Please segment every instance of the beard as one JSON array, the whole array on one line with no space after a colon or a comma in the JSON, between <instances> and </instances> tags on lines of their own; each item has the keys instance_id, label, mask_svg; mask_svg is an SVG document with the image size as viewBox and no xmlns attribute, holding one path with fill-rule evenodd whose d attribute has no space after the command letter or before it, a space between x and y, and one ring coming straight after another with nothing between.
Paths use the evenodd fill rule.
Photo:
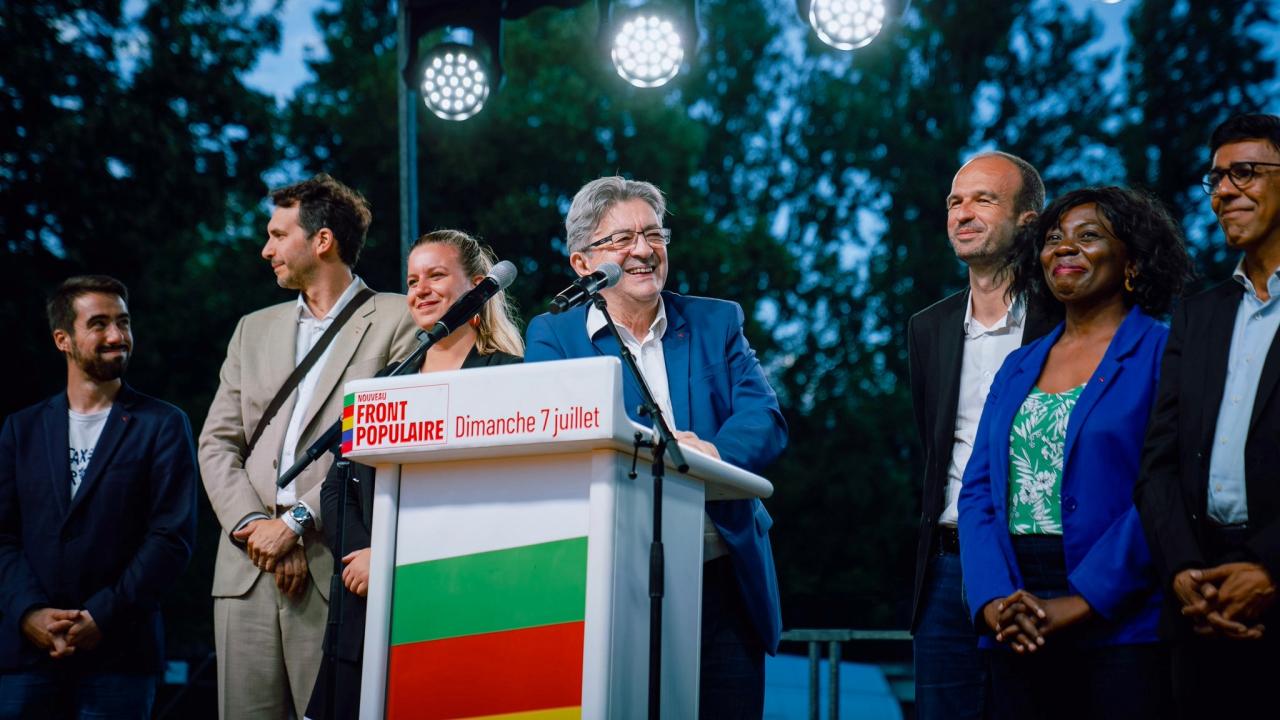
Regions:
<instances>
[{"instance_id":1,"label":"beard","mask_svg":"<svg viewBox=\"0 0 1280 720\"><path fill-rule=\"evenodd\" d=\"M91 354L81 354L78 348L72 348L71 357L86 374L94 380L101 383L110 382L121 378L127 369L129 357L129 348L125 346L105 346L97 349ZM101 353L116 349L124 351L118 356L110 359L102 357Z\"/></svg>"},{"instance_id":2,"label":"beard","mask_svg":"<svg viewBox=\"0 0 1280 720\"><path fill-rule=\"evenodd\" d=\"M986 235L978 243L963 247L955 240L951 239L952 248L957 258L971 267L996 267L1002 265L1005 261L1013 244L1018 240L1018 230L1010 230L999 227L988 227Z\"/></svg>"}]
</instances>

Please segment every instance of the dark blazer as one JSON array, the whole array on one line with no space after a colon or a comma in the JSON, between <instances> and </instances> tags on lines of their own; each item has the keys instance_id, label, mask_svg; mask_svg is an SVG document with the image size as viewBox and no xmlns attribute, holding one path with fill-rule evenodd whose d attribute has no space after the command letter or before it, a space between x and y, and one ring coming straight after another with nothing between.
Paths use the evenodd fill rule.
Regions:
<instances>
[{"instance_id":1,"label":"dark blazer","mask_svg":"<svg viewBox=\"0 0 1280 720\"><path fill-rule=\"evenodd\" d=\"M948 468L952 458L963 355L964 321L968 292L966 288L917 313L910 319L908 327L909 364L914 417L924 457L922 508L917 540L916 565L910 628L914 631L919 620L921 600L929 559L934 551L936 523L945 507ZM1022 342L1024 346L1046 334L1058 321L1029 306L1024 318Z\"/></svg>"},{"instance_id":2,"label":"dark blazer","mask_svg":"<svg viewBox=\"0 0 1280 720\"><path fill-rule=\"evenodd\" d=\"M1213 566L1229 560L1250 560L1264 565L1273 578L1280 578L1280 334L1271 342L1257 389L1245 449L1246 491L1250 536L1245 553L1238 557L1213 557L1206 549L1204 535L1209 523L1206 513L1210 454L1224 388L1235 318L1244 288L1233 279L1183 302L1174 314L1157 400L1146 438L1141 476L1135 490L1135 501L1165 575L1166 588L1176 573L1187 568Z\"/></svg>"},{"instance_id":3,"label":"dark blazer","mask_svg":"<svg viewBox=\"0 0 1280 720\"><path fill-rule=\"evenodd\" d=\"M675 428L690 430L715 446L724 461L752 472L760 472L781 453L787 443L787 430L776 397L742 331L744 318L741 306L732 302L662 292L668 323L663 344ZM768 533L773 521L759 499L707 502L706 511L730 550L730 555L744 603L766 650L775 654L782 629L777 581ZM534 318L528 328L526 362L620 354L617 342L606 329L589 338L586 331L586 305L558 315L544 314ZM635 411L640 403L639 392L628 373L623 373L624 403L631 419L642 422Z\"/></svg>"},{"instance_id":4,"label":"dark blazer","mask_svg":"<svg viewBox=\"0 0 1280 720\"><path fill-rule=\"evenodd\" d=\"M327 675L335 659L360 667L363 656L367 600L348 591L342 583L342 557L353 551L370 547L372 522L375 469L368 465L340 460L332 465L321 486L321 517L327 518L323 530L327 545L333 549L334 572L330 584L329 616L323 643L325 658L306 713L307 717L321 719L355 716L360 694L360 673L349 668L335 670L342 675L334 686L333 711L328 711L328 688L333 681ZM460 369L468 369L521 363L523 358L499 351L488 355L479 355L473 347Z\"/></svg>"},{"instance_id":5,"label":"dark blazer","mask_svg":"<svg viewBox=\"0 0 1280 720\"><path fill-rule=\"evenodd\" d=\"M1079 639L1086 645L1111 645L1156 642L1161 600L1156 575L1131 491L1139 472L1144 433L1154 400L1160 365L1169 330L1135 306L1124 319L1072 410L1067 427L1060 494L1066 578L1073 592L1082 595L1098 616ZM1014 419L1038 379L1050 352L1063 333L1061 323L1052 333L1010 354L993 381L984 409L959 500L961 553L966 599L976 626L983 627L981 611L987 603L1025 587L1008 530L1010 435ZM992 633L980 637L984 648L996 645Z\"/></svg>"},{"instance_id":6,"label":"dark blazer","mask_svg":"<svg viewBox=\"0 0 1280 720\"><path fill-rule=\"evenodd\" d=\"M136 392L125 384L118 393L76 497L70 497L68 400L64 392L9 416L0 432L0 671L24 669L78 669L149 673L162 669L163 638L159 605L189 562L195 540L197 472L193 439L187 416L176 407ZM92 651L78 652L69 658L53 660L27 640L20 630L20 619L27 611L43 607L88 610L103 633L101 643Z\"/></svg>"}]
</instances>

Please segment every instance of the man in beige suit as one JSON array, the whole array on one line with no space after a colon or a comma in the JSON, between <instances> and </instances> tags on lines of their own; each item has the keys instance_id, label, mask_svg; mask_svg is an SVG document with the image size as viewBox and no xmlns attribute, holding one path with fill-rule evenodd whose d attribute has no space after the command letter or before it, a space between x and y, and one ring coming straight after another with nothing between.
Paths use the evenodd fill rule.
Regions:
<instances>
[{"instance_id":1,"label":"man in beige suit","mask_svg":"<svg viewBox=\"0 0 1280 720\"><path fill-rule=\"evenodd\" d=\"M305 709L318 672L333 562L321 532L320 486L332 460L326 453L286 488L277 489L276 480L340 415L344 382L371 376L386 365L409 354L415 345L415 328L402 295L381 292L366 300L359 296L366 285L352 273L372 217L364 197L324 174L272 192L274 208L262 256L269 261L280 287L299 291L299 298L243 316L234 332L220 376L220 384L199 440L199 459L204 485L223 531L218 548L213 585L220 716L225 719L289 717L290 707L298 718ZM353 300L361 303L266 425L251 450L249 444L271 400L338 315Z\"/></svg>"}]
</instances>

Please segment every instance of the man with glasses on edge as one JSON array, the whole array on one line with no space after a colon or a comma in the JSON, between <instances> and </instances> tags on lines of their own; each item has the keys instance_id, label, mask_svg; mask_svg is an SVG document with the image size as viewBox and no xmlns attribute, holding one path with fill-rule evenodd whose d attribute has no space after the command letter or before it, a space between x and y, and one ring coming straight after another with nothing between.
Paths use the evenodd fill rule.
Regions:
<instances>
[{"instance_id":1,"label":"man with glasses on edge","mask_svg":"<svg viewBox=\"0 0 1280 720\"><path fill-rule=\"evenodd\" d=\"M671 232L662 226L666 199L654 184L606 176L589 183L576 193L565 221L570 265L579 276L589 275L605 262L617 263L625 271L618 284L603 291L609 311L681 445L753 472L761 471L782 453L788 432L775 395L743 333L744 312L736 303L664 292ZM764 652L776 653L781 625L776 576L767 532L772 522L759 499L707 502L705 523L699 712L701 718L759 718L763 715ZM534 318L527 331L526 362L620 354L601 312L589 305L554 316L545 314ZM633 420L644 422L635 412L640 400L633 381L624 374L625 405Z\"/></svg>"},{"instance_id":2,"label":"man with glasses on edge","mask_svg":"<svg viewBox=\"0 0 1280 720\"><path fill-rule=\"evenodd\" d=\"M1231 279L1185 302L1175 311L1135 497L1155 555L1163 564L1169 595L1165 627L1173 641L1173 685L1179 711L1186 718L1250 713L1272 701L1270 685L1280 660L1280 612L1275 604L1276 583L1280 576L1280 343L1277 339L1280 313L1280 116L1255 114L1232 117L1213 131L1209 146L1213 163L1203 183L1230 249L1243 252Z\"/></svg>"}]
</instances>

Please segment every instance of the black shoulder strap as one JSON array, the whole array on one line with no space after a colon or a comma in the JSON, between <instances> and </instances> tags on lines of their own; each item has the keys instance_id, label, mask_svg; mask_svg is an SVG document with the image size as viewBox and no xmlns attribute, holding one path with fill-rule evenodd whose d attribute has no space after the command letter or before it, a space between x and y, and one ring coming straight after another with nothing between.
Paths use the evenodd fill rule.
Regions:
<instances>
[{"instance_id":1,"label":"black shoulder strap","mask_svg":"<svg viewBox=\"0 0 1280 720\"><path fill-rule=\"evenodd\" d=\"M376 293L372 289L365 288L352 298L321 337L288 377L272 399L258 423L244 453L244 459L249 457L268 424L297 386L324 353L327 347L352 315Z\"/></svg>"}]
</instances>

